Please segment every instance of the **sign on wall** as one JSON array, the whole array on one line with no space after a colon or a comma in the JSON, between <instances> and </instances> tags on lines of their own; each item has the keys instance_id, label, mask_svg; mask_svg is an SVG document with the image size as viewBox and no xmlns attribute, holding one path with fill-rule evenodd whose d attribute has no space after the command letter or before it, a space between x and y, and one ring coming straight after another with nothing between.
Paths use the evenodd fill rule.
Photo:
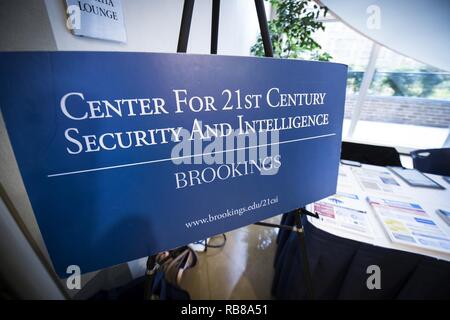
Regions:
<instances>
[{"instance_id":1,"label":"sign on wall","mask_svg":"<svg viewBox=\"0 0 450 320\"><path fill-rule=\"evenodd\" d=\"M72 31L74 35L95 38L122 42L126 42L126 33L122 8L121 0L66 0L67 8L67 27Z\"/></svg>"},{"instance_id":2,"label":"sign on wall","mask_svg":"<svg viewBox=\"0 0 450 320\"><path fill-rule=\"evenodd\" d=\"M340 64L281 59L175 54L75 52L35 52L31 53L0 53L0 106L19 167L38 223L56 271L63 277L69 265L78 265L83 273L149 255L241 227L300 207L335 193L339 163L347 68Z\"/></svg>"}]
</instances>

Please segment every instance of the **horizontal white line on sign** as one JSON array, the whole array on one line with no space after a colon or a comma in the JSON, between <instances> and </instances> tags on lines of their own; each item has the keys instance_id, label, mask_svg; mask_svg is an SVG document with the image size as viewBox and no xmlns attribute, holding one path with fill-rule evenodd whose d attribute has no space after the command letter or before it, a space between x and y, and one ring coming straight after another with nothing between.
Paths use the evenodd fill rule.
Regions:
<instances>
[{"instance_id":1,"label":"horizontal white line on sign","mask_svg":"<svg viewBox=\"0 0 450 320\"><path fill-rule=\"evenodd\" d=\"M178 157L169 158L153 160L141 162L131 163L112 166L103 167L67 172L59 173L47 175L48 178L71 175L86 173L90 172L108 170L121 168L135 166L150 164L183 159L200 157L201 156L216 154L225 153L233 151L237 151L256 148L269 146L274 145L278 145L291 143L308 140L323 138L337 135L333 133L329 134L315 136L296 139L259 145L225 150L221 151L206 153L197 154Z\"/></svg>"}]
</instances>

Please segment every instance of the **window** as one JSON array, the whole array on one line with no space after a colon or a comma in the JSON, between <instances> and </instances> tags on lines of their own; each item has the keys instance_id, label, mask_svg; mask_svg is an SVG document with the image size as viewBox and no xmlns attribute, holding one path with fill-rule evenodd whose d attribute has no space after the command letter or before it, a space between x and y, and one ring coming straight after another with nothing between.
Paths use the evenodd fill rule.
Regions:
<instances>
[{"instance_id":1,"label":"window","mask_svg":"<svg viewBox=\"0 0 450 320\"><path fill-rule=\"evenodd\" d=\"M445 72L435 68L431 67L399 54L386 48L382 48L378 56L375 76L372 83L369 93L373 95L390 96L399 96L446 100L450 100L450 72Z\"/></svg>"},{"instance_id":2,"label":"window","mask_svg":"<svg viewBox=\"0 0 450 320\"><path fill-rule=\"evenodd\" d=\"M441 148L449 135L450 115L450 72L437 69L397 53L382 46L377 56L374 75L369 89L361 107L360 117L352 135L348 136L351 119L357 104L360 87L371 53L373 42L330 15L325 21L325 31L318 32L315 37L324 50L332 56L332 61L347 64L349 68L347 86L347 94L343 136L349 139L363 142L415 149L426 148Z\"/></svg>"}]
</instances>

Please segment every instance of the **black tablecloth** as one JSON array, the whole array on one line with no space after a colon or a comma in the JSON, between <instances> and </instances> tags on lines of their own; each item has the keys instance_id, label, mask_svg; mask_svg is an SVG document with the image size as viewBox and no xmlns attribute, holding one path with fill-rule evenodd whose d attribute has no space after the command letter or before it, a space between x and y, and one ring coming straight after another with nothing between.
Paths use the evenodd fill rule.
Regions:
<instances>
[{"instance_id":1,"label":"black tablecloth","mask_svg":"<svg viewBox=\"0 0 450 320\"><path fill-rule=\"evenodd\" d=\"M421 255L376 246L335 236L316 228L303 217L308 258L314 290L315 299L450 299L450 262L444 261ZM273 295L279 299L306 299L307 295L302 267L302 255L297 234L286 230L280 230L277 240L278 244L275 260L275 273L272 288ZM368 290L366 282L369 276L366 269L370 265L378 265L381 270L381 289ZM294 225L294 213L283 215L282 224Z\"/></svg>"}]
</instances>

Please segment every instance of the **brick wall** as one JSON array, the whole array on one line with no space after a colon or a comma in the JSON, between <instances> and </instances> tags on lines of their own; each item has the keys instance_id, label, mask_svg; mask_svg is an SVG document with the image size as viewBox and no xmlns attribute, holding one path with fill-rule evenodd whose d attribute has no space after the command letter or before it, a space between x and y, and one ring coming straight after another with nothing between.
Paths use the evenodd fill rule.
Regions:
<instances>
[{"instance_id":1,"label":"brick wall","mask_svg":"<svg viewBox=\"0 0 450 320\"><path fill-rule=\"evenodd\" d=\"M398 97L372 96L368 96L362 108L360 120L386 122L436 127L443 127L448 128L450 124L450 100L436 100L420 98ZM345 110L345 118L351 118L353 110L358 95L352 94L347 95Z\"/></svg>"}]
</instances>

